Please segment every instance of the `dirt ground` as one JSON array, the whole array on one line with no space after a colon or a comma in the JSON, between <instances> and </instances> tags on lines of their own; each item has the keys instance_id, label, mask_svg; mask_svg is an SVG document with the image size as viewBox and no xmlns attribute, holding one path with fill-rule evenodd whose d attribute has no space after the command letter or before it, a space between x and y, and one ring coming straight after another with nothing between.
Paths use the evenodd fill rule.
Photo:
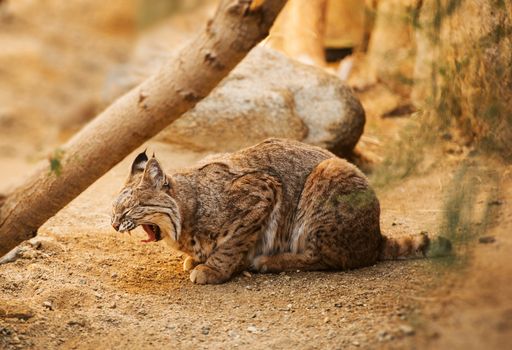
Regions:
<instances>
[{"instance_id":1,"label":"dirt ground","mask_svg":"<svg viewBox=\"0 0 512 350\"><path fill-rule=\"evenodd\" d=\"M298 272L266 275L245 273L222 285L200 286L192 284L182 269L182 257L161 243L140 243L146 235L139 228L132 235L116 233L110 226L110 205L127 174L133 156L128 157L43 226L31 244L25 243L17 260L0 266L0 349L96 349L100 348L131 349L169 348L174 349L216 348L283 349L348 349L352 348L435 349L504 349L512 346L512 167L480 156L472 156L468 149L450 140L437 145L425 145L428 167L420 172L377 187L382 209L382 230L387 235L396 236L425 231L434 236L445 230L448 204L463 163L478 170L473 177L480 189L474 201L468 226L476 235L455 241L456 258L424 259L383 262L369 268L340 272ZM103 53L88 61L86 49L75 53L90 72L95 71L88 82L81 81L82 75L64 74L54 77L48 68L42 72L30 71L30 61L21 78L16 71L0 70L0 96L0 193L8 191L33 169L35 162L45 158L51 149L67 138L69 131L56 131L56 120L64 115L78 115L86 119L95 112L90 98L92 92L100 90L108 67L122 64L126 58L125 48L132 39L132 33L115 34L95 50ZM361 153L376 162L367 169L375 172L400 131L407 127L411 115L381 119L387 95L377 87L359 94L368 114L368 125L358 148ZM13 48L12 55L0 54L2 62L17 60L19 55L36 55L38 39L30 35L38 25L24 26L13 18L1 23L0 45ZM144 146L155 152L168 171L190 165L207 154L151 141ZM25 49L16 51L11 33L27 27ZM70 55L63 58L71 67L75 61L65 41L55 45ZM50 89L65 80L66 97ZM41 99L30 103L33 94ZM77 94L80 101L69 102ZM48 113L47 100L53 101ZM45 79L43 89L37 83Z\"/></svg>"},{"instance_id":2,"label":"dirt ground","mask_svg":"<svg viewBox=\"0 0 512 350\"><path fill-rule=\"evenodd\" d=\"M471 243L458 249L459 255L468 259L461 267L445 267L442 259L383 262L372 267L346 272L301 272L273 275L244 274L225 284L216 286L194 286L182 270L182 257L161 243L143 244L144 233L137 229L132 236L114 232L109 225L110 203L125 178L130 159L126 159L41 228L39 232L39 245L27 246L17 261L0 266L0 346L4 348L230 348L241 347L258 349L277 348L430 348L503 349L510 343L512 333L511 240L512 212L509 204L512 199L512 174L509 168L494 164L492 168L501 172L501 191L493 203L499 208L498 223L485 234L495 237L495 242L488 244ZM382 208L382 229L388 236L426 231L437 235L442 217L444 200L459 159L441 159L434 168L421 176L414 176L379 191ZM184 167L204 155L158 143L149 143L149 149L154 150L168 169ZM0 158L1 169L9 169L15 160ZM2 183L15 175L2 171ZM16 167L30 169L30 163Z\"/></svg>"}]
</instances>

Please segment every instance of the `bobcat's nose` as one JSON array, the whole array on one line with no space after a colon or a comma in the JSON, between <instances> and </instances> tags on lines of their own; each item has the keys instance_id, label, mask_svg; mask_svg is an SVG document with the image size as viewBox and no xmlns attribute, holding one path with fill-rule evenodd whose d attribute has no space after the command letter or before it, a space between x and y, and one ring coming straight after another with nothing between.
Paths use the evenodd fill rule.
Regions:
<instances>
[{"instance_id":1,"label":"bobcat's nose","mask_svg":"<svg viewBox=\"0 0 512 350\"><path fill-rule=\"evenodd\" d=\"M119 230L121 223L118 216L116 215L112 217L111 222L112 227L117 231L119 231Z\"/></svg>"}]
</instances>

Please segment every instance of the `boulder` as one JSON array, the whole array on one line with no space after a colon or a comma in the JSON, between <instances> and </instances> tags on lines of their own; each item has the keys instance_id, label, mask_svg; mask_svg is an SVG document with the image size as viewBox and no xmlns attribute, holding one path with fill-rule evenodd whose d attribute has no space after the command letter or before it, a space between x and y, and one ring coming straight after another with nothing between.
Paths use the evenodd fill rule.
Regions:
<instances>
[{"instance_id":1,"label":"boulder","mask_svg":"<svg viewBox=\"0 0 512 350\"><path fill-rule=\"evenodd\" d=\"M260 46L254 49L209 96L197 104L195 108L184 115L158 135L157 139L199 150L232 151L258 142L269 137L278 137L289 138L324 147L338 153L343 153L352 149L363 132L365 121L365 113L359 101L348 87L338 78L322 69L296 62L271 49Z\"/></svg>"}]
</instances>

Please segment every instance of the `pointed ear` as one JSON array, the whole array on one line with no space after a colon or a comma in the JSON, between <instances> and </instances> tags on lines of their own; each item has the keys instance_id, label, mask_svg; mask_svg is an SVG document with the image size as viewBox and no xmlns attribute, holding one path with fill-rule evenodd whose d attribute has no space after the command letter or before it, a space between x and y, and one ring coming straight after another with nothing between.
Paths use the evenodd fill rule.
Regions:
<instances>
[{"instance_id":1,"label":"pointed ear","mask_svg":"<svg viewBox=\"0 0 512 350\"><path fill-rule=\"evenodd\" d=\"M165 184L166 177L159 163L156 158L151 158L146 164L145 168L142 182L150 184L156 188L160 188Z\"/></svg>"},{"instance_id":2,"label":"pointed ear","mask_svg":"<svg viewBox=\"0 0 512 350\"><path fill-rule=\"evenodd\" d=\"M142 153L138 154L133 163L132 162L131 172L131 176L136 175L134 174L142 173L145 169L148 158L146 154L146 150L145 149Z\"/></svg>"}]
</instances>

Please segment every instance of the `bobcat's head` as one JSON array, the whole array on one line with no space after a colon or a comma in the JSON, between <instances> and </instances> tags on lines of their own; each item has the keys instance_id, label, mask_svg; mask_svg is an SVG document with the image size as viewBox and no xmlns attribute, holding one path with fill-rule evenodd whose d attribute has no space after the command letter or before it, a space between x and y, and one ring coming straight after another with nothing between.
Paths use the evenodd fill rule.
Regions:
<instances>
[{"instance_id":1,"label":"bobcat's head","mask_svg":"<svg viewBox=\"0 0 512 350\"><path fill-rule=\"evenodd\" d=\"M132 165L130 174L126 183L117 198L113 203L111 223L115 230L122 232L130 231L141 225L148 235L148 239L142 242L160 241L165 235L177 241L181 230L181 218L177 203L173 197L174 191L172 179L166 175L155 157L148 159L145 151L136 157Z\"/></svg>"}]
</instances>

